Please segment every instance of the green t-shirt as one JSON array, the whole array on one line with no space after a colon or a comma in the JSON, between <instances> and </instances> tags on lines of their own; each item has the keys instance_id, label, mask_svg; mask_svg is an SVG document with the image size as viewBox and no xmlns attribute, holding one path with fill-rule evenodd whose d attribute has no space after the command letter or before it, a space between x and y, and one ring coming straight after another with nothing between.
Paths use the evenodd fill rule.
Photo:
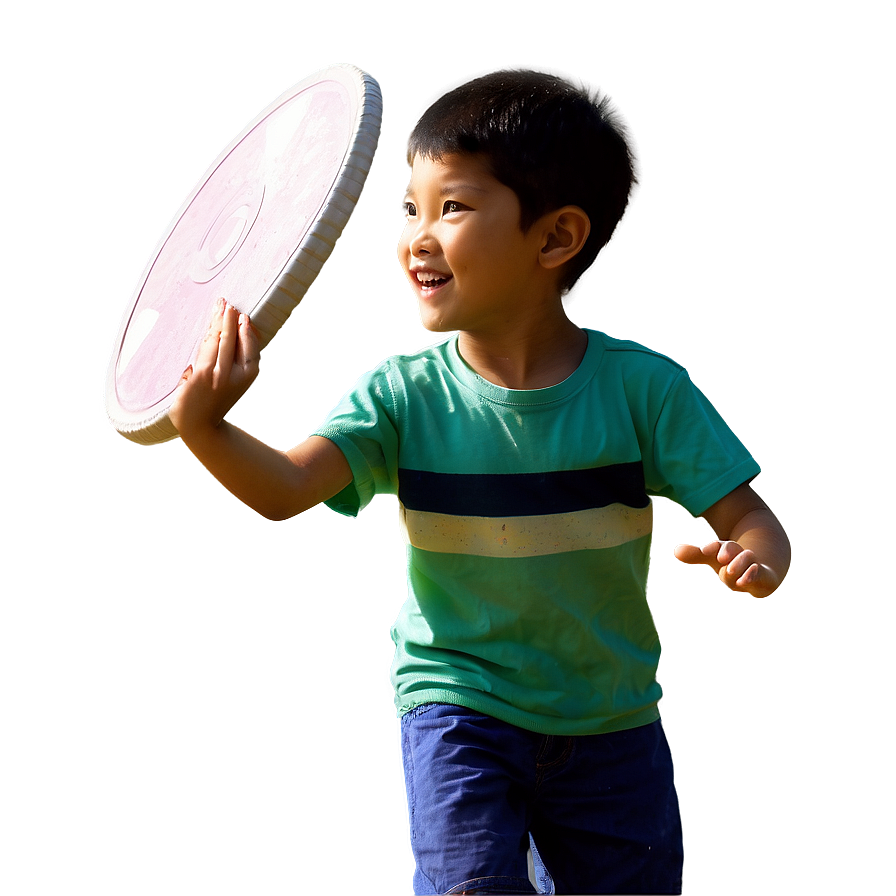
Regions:
<instances>
[{"instance_id":1,"label":"green t-shirt","mask_svg":"<svg viewBox=\"0 0 896 896\"><path fill-rule=\"evenodd\" d=\"M760 472L756 463L678 364L639 345L588 330L588 348L580 366L567 380L546 389L523 391L500 388L479 377L459 356L456 337L417 354L390 358L362 378L316 433L337 443L352 467L353 483L327 503L341 513L354 515L378 493L397 494L408 545L408 597L392 630L396 650L392 673L399 715L427 701L462 705L527 729L548 734L592 734L635 727L656 720L661 689L655 678L661 648L646 599L653 494L671 498L696 515Z\"/></svg>"}]
</instances>

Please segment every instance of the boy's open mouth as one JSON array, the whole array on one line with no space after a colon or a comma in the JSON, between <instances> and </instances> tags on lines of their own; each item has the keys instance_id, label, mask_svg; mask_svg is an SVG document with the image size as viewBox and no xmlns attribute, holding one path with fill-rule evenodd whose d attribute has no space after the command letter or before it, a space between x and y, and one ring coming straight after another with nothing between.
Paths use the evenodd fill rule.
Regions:
<instances>
[{"instance_id":1,"label":"boy's open mouth","mask_svg":"<svg viewBox=\"0 0 896 896\"><path fill-rule=\"evenodd\" d=\"M425 289L435 289L447 283L451 279L451 275L441 275L433 272L417 271L415 276L420 286Z\"/></svg>"}]
</instances>

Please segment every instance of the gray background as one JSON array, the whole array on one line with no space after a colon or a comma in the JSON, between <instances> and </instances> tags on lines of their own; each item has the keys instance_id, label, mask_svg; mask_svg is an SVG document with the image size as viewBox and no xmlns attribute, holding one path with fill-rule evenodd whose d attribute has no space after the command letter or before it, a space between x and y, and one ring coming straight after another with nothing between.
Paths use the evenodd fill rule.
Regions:
<instances>
[{"instance_id":1,"label":"gray background","mask_svg":"<svg viewBox=\"0 0 896 896\"><path fill-rule=\"evenodd\" d=\"M380 80L386 109L380 146L362 200L319 279L262 359L262 375L232 414L233 421L281 448L302 440L360 374L387 355L429 343L395 257L407 176L403 143L418 115L442 92L478 74L503 66L544 68L606 89L629 124L640 160L641 185L613 241L568 300L576 322L644 343L683 362L765 468L755 484L792 534L795 565L783 589L764 602L724 591L707 570L681 566L671 555L676 542L709 540L708 528L668 502L657 502L650 598L663 642L661 710L676 760L686 842L685 892L689 895L863 891L882 883L893 782L886 735L893 593L887 535L891 509L891 373L893 202L890 36L879 4L777 3L576 3L521 8L512 16L480 1L433 5L238 3L158 0L137 17L118 4L89 1L12 10L3 67L5 206L4 568L0 617L0 890L12 894L278 894L393 881L396 892L410 892L411 869L397 724L391 702L389 628L403 598L404 578L395 502L380 498L355 522L320 507L291 522L268 524L222 491L177 442L144 448L121 439L104 418L104 378L118 324L151 251L189 191L224 146L284 89L332 62L352 62Z\"/></svg>"}]
</instances>

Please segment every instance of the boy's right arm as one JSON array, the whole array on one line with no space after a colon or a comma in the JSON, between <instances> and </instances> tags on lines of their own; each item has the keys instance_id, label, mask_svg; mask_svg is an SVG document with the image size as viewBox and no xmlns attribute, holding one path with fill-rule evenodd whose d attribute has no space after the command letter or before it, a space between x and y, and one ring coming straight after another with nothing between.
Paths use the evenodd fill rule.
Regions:
<instances>
[{"instance_id":1,"label":"boy's right arm","mask_svg":"<svg viewBox=\"0 0 896 896\"><path fill-rule=\"evenodd\" d=\"M220 301L195 362L185 373L168 415L187 447L220 482L239 499L269 519L285 519L300 513L338 493L352 481L352 474L343 454L332 441L314 436L289 451L282 452L268 446L225 421L224 416L249 387L258 374L259 352L256 334L247 317Z\"/></svg>"}]
</instances>

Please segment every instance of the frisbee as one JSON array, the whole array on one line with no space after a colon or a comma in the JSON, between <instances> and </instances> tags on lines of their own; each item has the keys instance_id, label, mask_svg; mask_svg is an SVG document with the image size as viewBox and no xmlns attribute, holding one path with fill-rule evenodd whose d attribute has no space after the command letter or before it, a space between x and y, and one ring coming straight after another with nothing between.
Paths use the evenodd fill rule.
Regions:
<instances>
[{"instance_id":1,"label":"frisbee","mask_svg":"<svg viewBox=\"0 0 896 896\"><path fill-rule=\"evenodd\" d=\"M184 371L194 360L219 296L252 318L262 348L268 344L301 300L329 256L359 198L376 149L382 117L382 99L377 81L353 66L339 65L324 69L286 91L245 128L219 156L180 209L146 267L123 318L113 350L106 381L106 409L111 422L122 435L141 444L161 443L178 435L167 414Z\"/></svg>"}]
</instances>

